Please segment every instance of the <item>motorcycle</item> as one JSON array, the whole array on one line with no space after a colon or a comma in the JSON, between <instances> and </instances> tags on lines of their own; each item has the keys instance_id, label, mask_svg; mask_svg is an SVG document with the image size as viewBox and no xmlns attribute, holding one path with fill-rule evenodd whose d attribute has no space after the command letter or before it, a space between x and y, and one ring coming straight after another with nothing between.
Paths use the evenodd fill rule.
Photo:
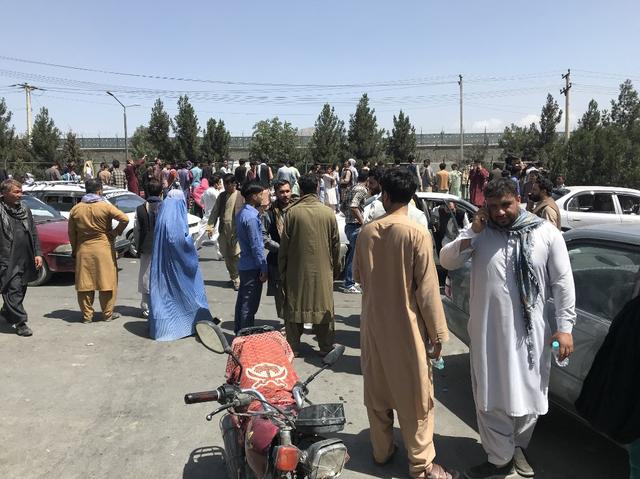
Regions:
<instances>
[{"instance_id":1,"label":"motorcycle","mask_svg":"<svg viewBox=\"0 0 640 479\"><path fill-rule=\"evenodd\" d=\"M217 401L221 406L205 417L210 422L218 413L224 413L220 421L220 429L223 437L225 461L229 478L238 479L326 479L340 477L349 458L346 447L342 440L325 436L341 431L346 421L342 404L314 404L307 398L309 385L321 372L335 364L344 353L344 346L338 345L323 358L323 367L304 381L299 380L292 366L293 353L285 359L273 360L274 351L291 350L280 332L268 326L242 329L230 346L223 332L215 321L198 321L195 326L198 337L204 346L216 354L228 354L227 371L227 382L214 390L185 394L184 401L188 404ZM240 356L247 359L243 365ZM249 345L262 345L252 349Z\"/></svg>"}]
</instances>

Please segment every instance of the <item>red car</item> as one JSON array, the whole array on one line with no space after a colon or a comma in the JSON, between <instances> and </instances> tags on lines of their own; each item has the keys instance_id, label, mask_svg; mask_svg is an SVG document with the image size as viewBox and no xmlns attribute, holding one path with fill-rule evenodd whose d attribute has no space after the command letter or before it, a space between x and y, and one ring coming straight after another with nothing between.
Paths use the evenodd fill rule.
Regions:
<instances>
[{"instance_id":1,"label":"red car","mask_svg":"<svg viewBox=\"0 0 640 479\"><path fill-rule=\"evenodd\" d=\"M58 211L32 196L24 195L22 200L31 211L38 234L43 257L43 266L39 271L38 278L29 284L32 286L39 286L47 283L54 272L75 272L75 261L71 254L71 247L68 235L68 222Z\"/></svg>"}]
</instances>

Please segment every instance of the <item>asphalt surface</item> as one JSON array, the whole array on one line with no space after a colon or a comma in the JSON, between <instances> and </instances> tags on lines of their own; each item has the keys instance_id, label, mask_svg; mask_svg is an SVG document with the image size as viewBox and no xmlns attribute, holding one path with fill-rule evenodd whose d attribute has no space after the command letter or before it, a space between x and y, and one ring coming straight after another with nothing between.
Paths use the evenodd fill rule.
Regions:
<instances>
[{"instance_id":1,"label":"asphalt surface","mask_svg":"<svg viewBox=\"0 0 640 479\"><path fill-rule=\"evenodd\" d=\"M218 421L208 422L204 418L218 403L184 406L183 394L215 388L222 383L226 358L208 351L192 337L166 343L149 340L147 322L139 317L137 285L138 260L122 257L117 309L123 316L114 322L83 325L76 301L72 275L57 275L46 287L30 288L25 302L34 336L30 338L17 337L6 324L0 324L0 404L0 478L179 478L192 479L225 477ZM407 477L406 451L401 447L393 462L383 468L372 465L366 413L362 403L362 382L359 363L359 330L360 296L335 292L337 341L348 347L345 355L332 371L323 372L310 387L313 402L344 402L347 419L345 430L339 435L348 446L351 458L343 478L386 478ZM628 478L627 453L556 407L552 406L549 414L540 419L528 453L540 479ZM435 372L436 406L435 442L438 462L462 470L485 459L477 433L469 378L468 349L454 337L445 347L445 370ZM200 261L212 313L222 319L225 330L231 331L236 294L229 288L224 263L213 260L211 248L205 248ZM301 378L313 373L320 364L311 334L303 336L302 357L294 361ZM277 325L273 298L264 296L258 315L260 322ZM397 442L402 444L398 428L396 432Z\"/></svg>"}]
</instances>

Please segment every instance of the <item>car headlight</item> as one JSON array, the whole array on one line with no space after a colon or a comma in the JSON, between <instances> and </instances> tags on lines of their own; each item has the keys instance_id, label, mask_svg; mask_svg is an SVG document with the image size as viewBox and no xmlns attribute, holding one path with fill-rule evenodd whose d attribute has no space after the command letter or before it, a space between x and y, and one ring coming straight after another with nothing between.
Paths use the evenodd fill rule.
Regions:
<instances>
[{"instance_id":1,"label":"car headlight","mask_svg":"<svg viewBox=\"0 0 640 479\"><path fill-rule=\"evenodd\" d=\"M304 455L306 456L303 465L309 479L328 479L338 477L342 472L348 457L346 446L340 439L326 439L314 443L305 451Z\"/></svg>"},{"instance_id":2,"label":"car headlight","mask_svg":"<svg viewBox=\"0 0 640 479\"><path fill-rule=\"evenodd\" d=\"M70 243L65 243L67 244L62 244L56 247L53 251L54 253L61 254L67 254L71 255L72 253L72 249Z\"/></svg>"}]
</instances>

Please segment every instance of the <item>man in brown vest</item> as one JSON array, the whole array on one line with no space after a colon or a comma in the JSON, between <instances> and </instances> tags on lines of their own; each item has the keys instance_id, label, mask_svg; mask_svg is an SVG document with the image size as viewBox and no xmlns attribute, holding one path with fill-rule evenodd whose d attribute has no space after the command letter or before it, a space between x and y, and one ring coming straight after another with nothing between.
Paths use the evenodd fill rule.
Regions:
<instances>
[{"instance_id":1,"label":"man in brown vest","mask_svg":"<svg viewBox=\"0 0 640 479\"><path fill-rule=\"evenodd\" d=\"M561 224L560 211L551 195L551 193L554 187L552 182L547 178L539 176L533 184L528 198L536 204L532 209L532 213L551 222L561 231Z\"/></svg>"}]
</instances>

